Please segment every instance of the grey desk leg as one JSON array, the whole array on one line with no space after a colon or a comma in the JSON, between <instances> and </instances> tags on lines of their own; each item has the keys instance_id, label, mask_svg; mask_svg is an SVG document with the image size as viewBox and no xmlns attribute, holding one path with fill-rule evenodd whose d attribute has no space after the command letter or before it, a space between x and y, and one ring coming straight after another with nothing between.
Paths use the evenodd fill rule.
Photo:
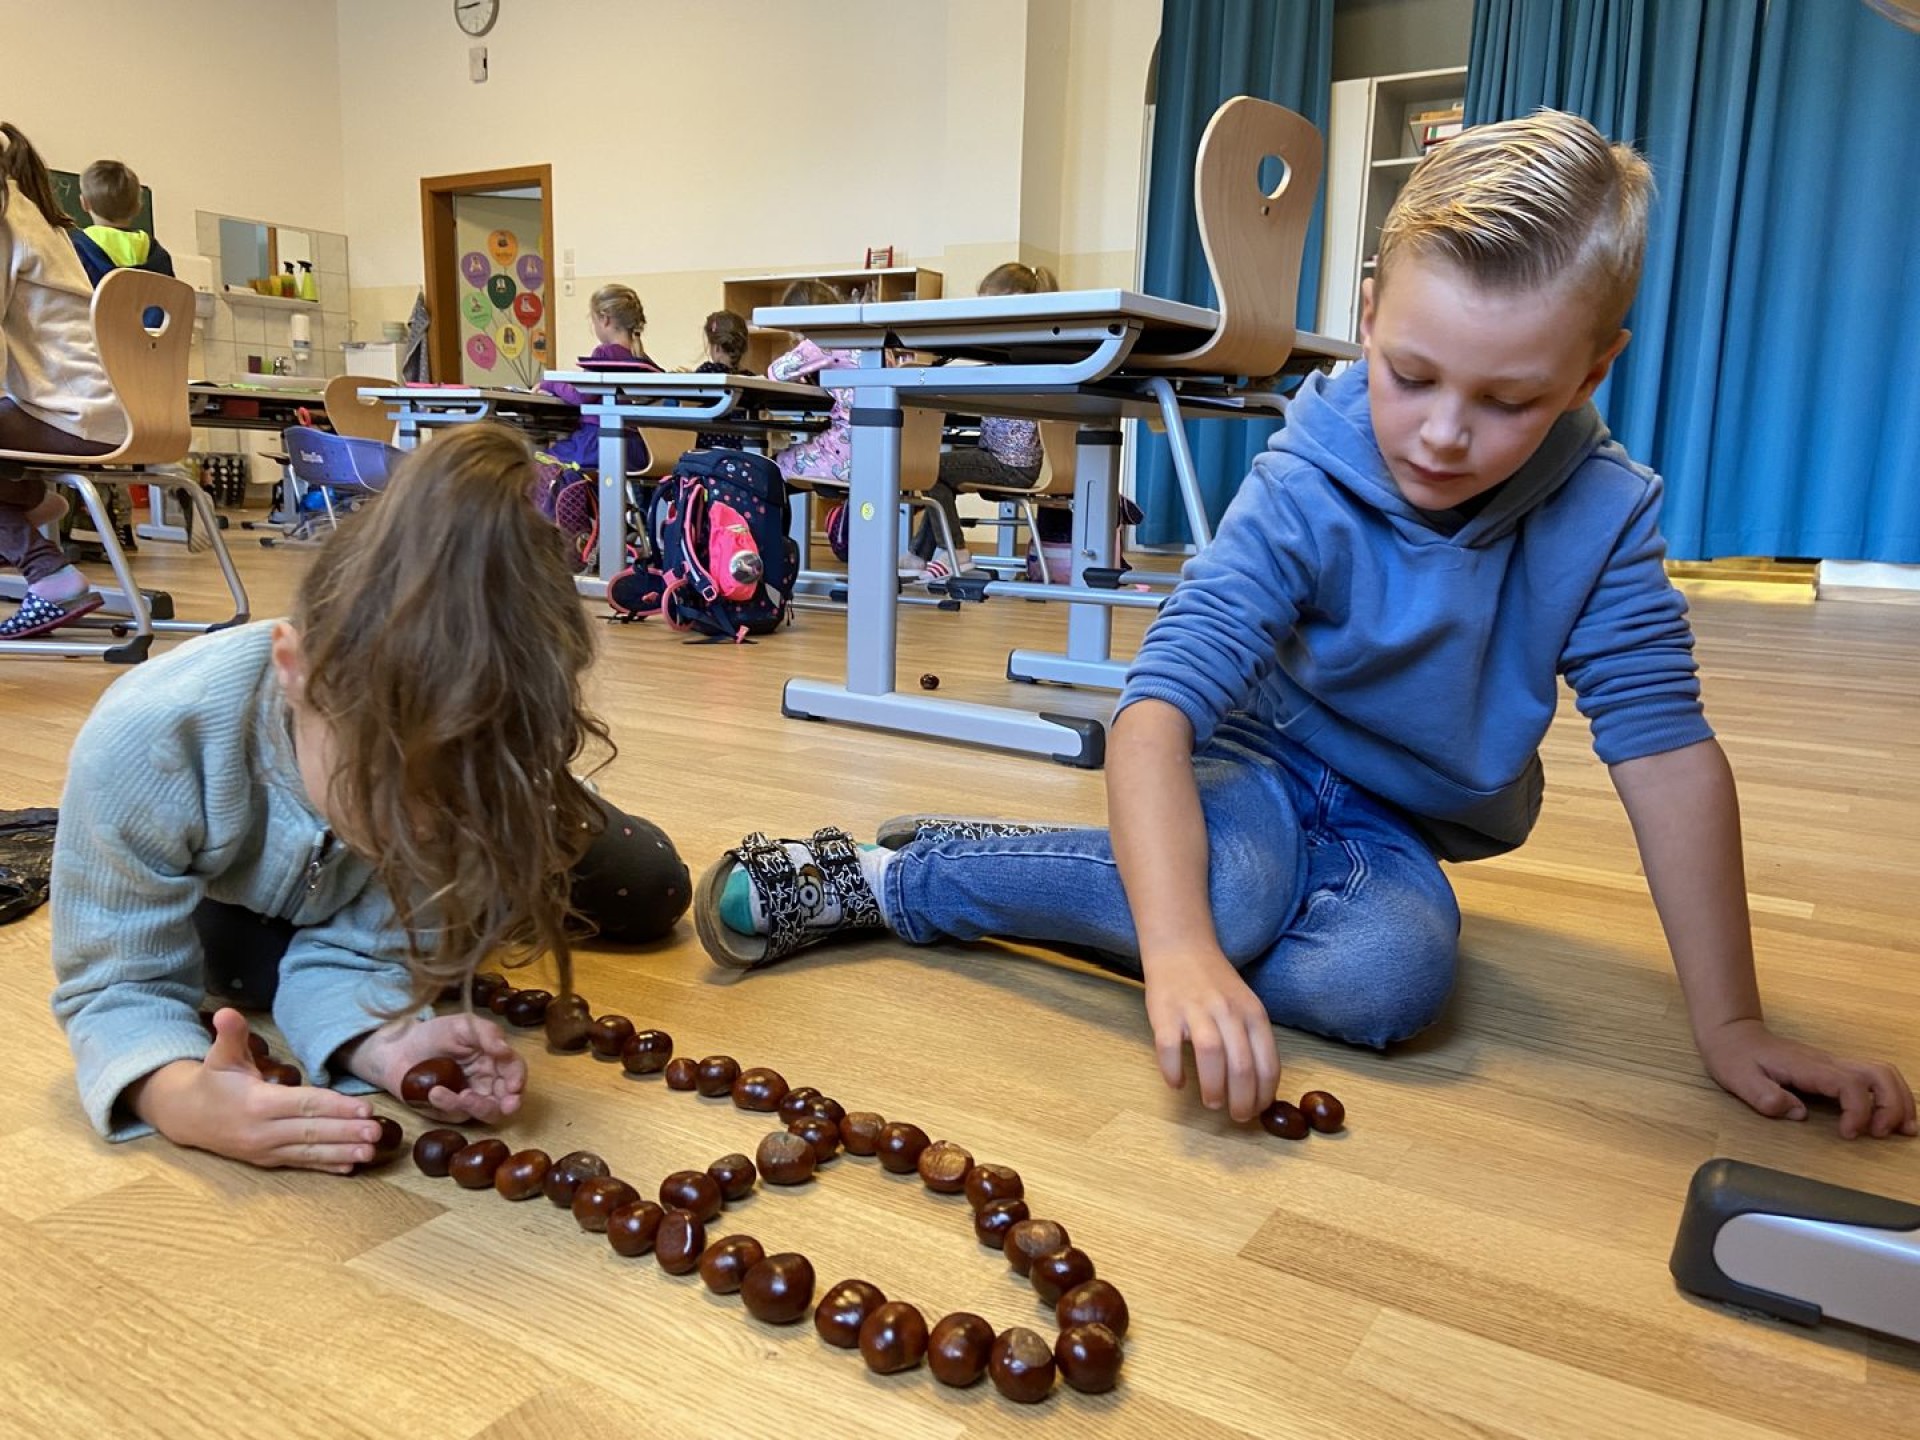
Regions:
<instances>
[{"instance_id":1,"label":"grey desk leg","mask_svg":"<svg viewBox=\"0 0 1920 1440\"><path fill-rule=\"evenodd\" d=\"M796 678L788 680L781 709L788 717L844 721L918 736L944 738L1043 756L1088 769L1104 763L1105 730L1100 722L1076 717L1052 717L1006 708L902 695L894 691L897 636L898 483L901 418L898 389L888 384L857 388L852 428L846 684L839 685Z\"/></svg>"},{"instance_id":2,"label":"grey desk leg","mask_svg":"<svg viewBox=\"0 0 1920 1440\"><path fill-rule=\"evenodd\" d=\"M404 409L394 417L396 422L394 441L395 447L403 451L410 451L418 447L420 439L418 417L409 409Z\"/></svg>"},{"instance_id":3,"label":"grey desk leg","mask_svg":"<svg viewBox=\"0 0 1920 1440\"><path fill-rule=\"evenodd\" d=\"M1073 584L1082 586L1087 568L1110 569L1118 564L1118 481L1121 434L1117 429L1082 429L1077 436L1076 478L1073 517ZM1108 605L1076 603L1063 596L1069 607L1067 654L1015 649L1008 657L1007 678L1117 689L1124 683L1125 664L1111 659L1112 612Z\"/></svg>"},{"instance_id":4,"label":"grey desk leg","mask_svg":"<svg viewBox=\"0 0 1920 1440\"><path fill-rule=\"evenodd\" d=\"M625 490L626 446L623 423L619 418L610 416L602 420L599 435L598 523L599 527L597 573L602 588L625 568L626 544L626 494Z\"/></svg>"}]
</instances>

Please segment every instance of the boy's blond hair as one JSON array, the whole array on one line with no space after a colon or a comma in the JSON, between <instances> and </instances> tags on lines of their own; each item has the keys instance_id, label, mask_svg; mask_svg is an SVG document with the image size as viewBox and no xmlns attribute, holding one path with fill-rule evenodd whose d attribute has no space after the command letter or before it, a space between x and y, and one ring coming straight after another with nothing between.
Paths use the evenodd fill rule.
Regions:
<instances>
[{"instance_id":1,"label":"boy's blond hair","mask_svg":"<svg viewBox=\"0 0 1920 1440\"><path fill-rule=\"evenodd\" d=\"M1440 145L1416 166L1389 213L1380 236L1376 287L1385 286L1396 258L1406 253L1441 257L1459 266L1476 285L1527 292L1562 287L1591 300L1598 338L1604 345L1618 331L1640 282L1653 182L1647 162L1630 146L1611 143L1581 116L1543 108L1523 118L1473 127Z\"/></svg>"},{"instance_id":2,"label":"boy's blond hair","mask_svg":"<svg viewBox=\"0 0 1920 1440\"><path fill-rule=\"evenodd\" d=\"M94 216L107 225L122 229L131 228L138 218L141 206L141 184L136 173L123 163L115 160L99 160L88 166L81 176L80 192L83 205Z\"/></svg>"}]
</instances>

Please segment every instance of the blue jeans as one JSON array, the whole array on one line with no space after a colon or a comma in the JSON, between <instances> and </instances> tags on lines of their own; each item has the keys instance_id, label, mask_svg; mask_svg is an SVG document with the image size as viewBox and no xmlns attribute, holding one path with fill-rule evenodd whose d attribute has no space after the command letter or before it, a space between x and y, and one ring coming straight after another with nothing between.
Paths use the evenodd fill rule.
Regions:
<instances>
[{"instance_id":1,"label":"blue jeans","mask_svg":"<svg viewBox=\"0 0 1920 1440\"><path fill-rule=\"evenodd\" d=\"M1402 812L1360 789L1288 740L1242 717L1231 717L1193 761L1209 839L1209 890L1219 944L1276 1023L1378 1048L1413 1035L1439 1017L1453 984L1460 921L1455 898L1432 853ZM918 841L902 849L885 871L883 905L896 932L912 943L997 936L1080 948L1117 973L1142 978L1136 934L1107 830L1077 829L981 841Z\"/></svg>"}]
</instances>

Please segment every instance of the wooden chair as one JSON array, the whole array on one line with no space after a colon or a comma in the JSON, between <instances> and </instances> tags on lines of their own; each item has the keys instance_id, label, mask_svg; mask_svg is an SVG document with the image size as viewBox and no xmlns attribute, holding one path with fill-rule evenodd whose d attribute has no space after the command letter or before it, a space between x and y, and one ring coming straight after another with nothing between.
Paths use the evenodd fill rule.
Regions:
<instances>
[{"instance_id":1,"label":"wooden chair","mask_svg":"<svg viewBox=\"0 0 1920 1440\"><path fill-rule=\"evenodd\" d=\"M187 386L194 291L174 278L123 268L108 275L94 293L90 314L104 370L127 422L127 438L115 451L92 458L0 450L0 461L23 462L26 469L75 491L86 507L119 588L100 591L110 609L127 618L87 616L65 628L110 629L117 639L95 643L51 637L0 641L0 654L46 656L98 656L112 663L138 663L148 655L155 632L200 633L249 620L248 598L224 542L218 517L205 490L179 468L192 442ZM221 568L235 609L231 617L214 623L174 619L171 596L144 594L137 585L99 486L158 484L183 492L213 556ZM150 330L142 321L151 309L160 312L160 324Z\"/></svg>"},{"instance_id":2,"label":"wooden chair","mask_svg":"<svg viewBox=\"0 0 1920 1440\"><path fill-rule=\"evenodd\" d=\"M323 400L328 425L335 434L393 445L396 422L389 417L385 402L364 400L358 392L363 388L393 388L396 382L389 378L351 375L342 375L329 380L325 387Z\"/></svg>"},{"instance_id":3,"label":"wooden chair","mask_svg":"<svg viewBox=\"0 0 1920 1440\"><path fill-rule=\"evenodd\" d=\"M1263 379L1277 374L1295 346L1297 293L1304 243L1323 162L1322 136L1308 120L1281 106L1246 95L1227 100L1215 113L1202 136L1196 160L1194 185L1196 218L1216 297L1220 322L1212 336L1196 347L1172 354L1132 353L1129 369L1198 372ZM1259 185L1259 168L1267 156L1277 156L1287 168L1278 188L1268 193Z\"/></svg>"}]
</instances>

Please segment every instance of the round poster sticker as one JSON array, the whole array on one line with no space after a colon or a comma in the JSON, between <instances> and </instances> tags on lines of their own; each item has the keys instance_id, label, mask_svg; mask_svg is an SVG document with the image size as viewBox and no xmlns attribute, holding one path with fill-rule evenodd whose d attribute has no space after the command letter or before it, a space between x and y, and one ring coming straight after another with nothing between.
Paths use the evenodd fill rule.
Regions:
<instances>
[{"instance_id":1,"label":"round poster sticker","mask_svg":"<svg viewBox=\"0 0 1920 1440\"><path fill-rule=\"evenodd\" d=\"M486 255L478 251L471 251L462 256L459 265L462 274L468 284L476 288L483 286L492 272L492 264Z\"/></svg>"},{"instance_id":2,"label":"round poster sticker","mask_svg":"<svg viewBox=\"0 0 1920 1440\"><path fill-rule=\"evenodd\" d=\"M495 274L486 282L486 294L496 309L506 309L511 302L517 290L514 280L509 274Z\"/></svg>"},{"instance_id":3,"label":"round poster sticker","mask_svg":"<svg viewBox=\"0 0 1920 1440\"><path fill-rule=\"evenodd\" d=\"M531 331L530 343L533 355L537 360L544 362L547 357L549 348L547 334L544 328Z\"/></svg>"},{"instance_id":4,"label":"round poster sticker","mask_svg":"<svg viewBox=\"0 0 1920 1440\"><path fill-rule=\"evenodd\" d=\"M544 275L544 261L539 253L529 252L520 256L514 269L524 290L538 290L543 287Z\"/></svg>"},{"instance_id":5,"label":"round poster sticker","mask_svg":"<svg viewBox=\"0 0 1920 1440\"><path fill-rule=\"evenodd\" d=\"M523 349L525 336L521 329L510 323L501 326L495 336L499 353L503 357L510 360L518 357Z\"/></svg>"},{"instance_id":6,"label":"round poster sticker","mask_svg":"<svg viewBox=\"0 0 1920 1440\"><path fill-rule=\"evenodd\" d=\"M491 370L496 363L497 353L493 340L485 334L476 334L468 338L465 348L468 358L478 367L484 370Z\"/></svg>"},{"instance_id":7,"label":"round poster sticker","mask_svg":"<svg viewBox=\"0 0 1920 1440\"><path fill-rule=\"evenodd\" d=\"M462 304L462 310L467 323L476 328L485 329L489 324L494 313L485 293L477 291L465 295Z\"/></svg>"},{"instance_id":8,"label":"round poster sticker","mask_svg":"<svg viewBox=\"0 0 1920 1440\"><path fill-rule=\"evenodd\" d=\"M543 312L543 306L540 296L524 290L514 298L512 306L513 313L522 324L531 327L539 321Z\"/></svg>"},{"instance_id":9,"label":"round poster sticker","mask_svg":"<svg viewBox=\"0 0 1920 1440\"><path fill-rule=\"evenodd\" d=\"M487 239L488 250L496 262L503 267L511 265L519 251L517 236L513 232L503 229L498 229L491 232Z\"/></svg>"}]
</instances>

